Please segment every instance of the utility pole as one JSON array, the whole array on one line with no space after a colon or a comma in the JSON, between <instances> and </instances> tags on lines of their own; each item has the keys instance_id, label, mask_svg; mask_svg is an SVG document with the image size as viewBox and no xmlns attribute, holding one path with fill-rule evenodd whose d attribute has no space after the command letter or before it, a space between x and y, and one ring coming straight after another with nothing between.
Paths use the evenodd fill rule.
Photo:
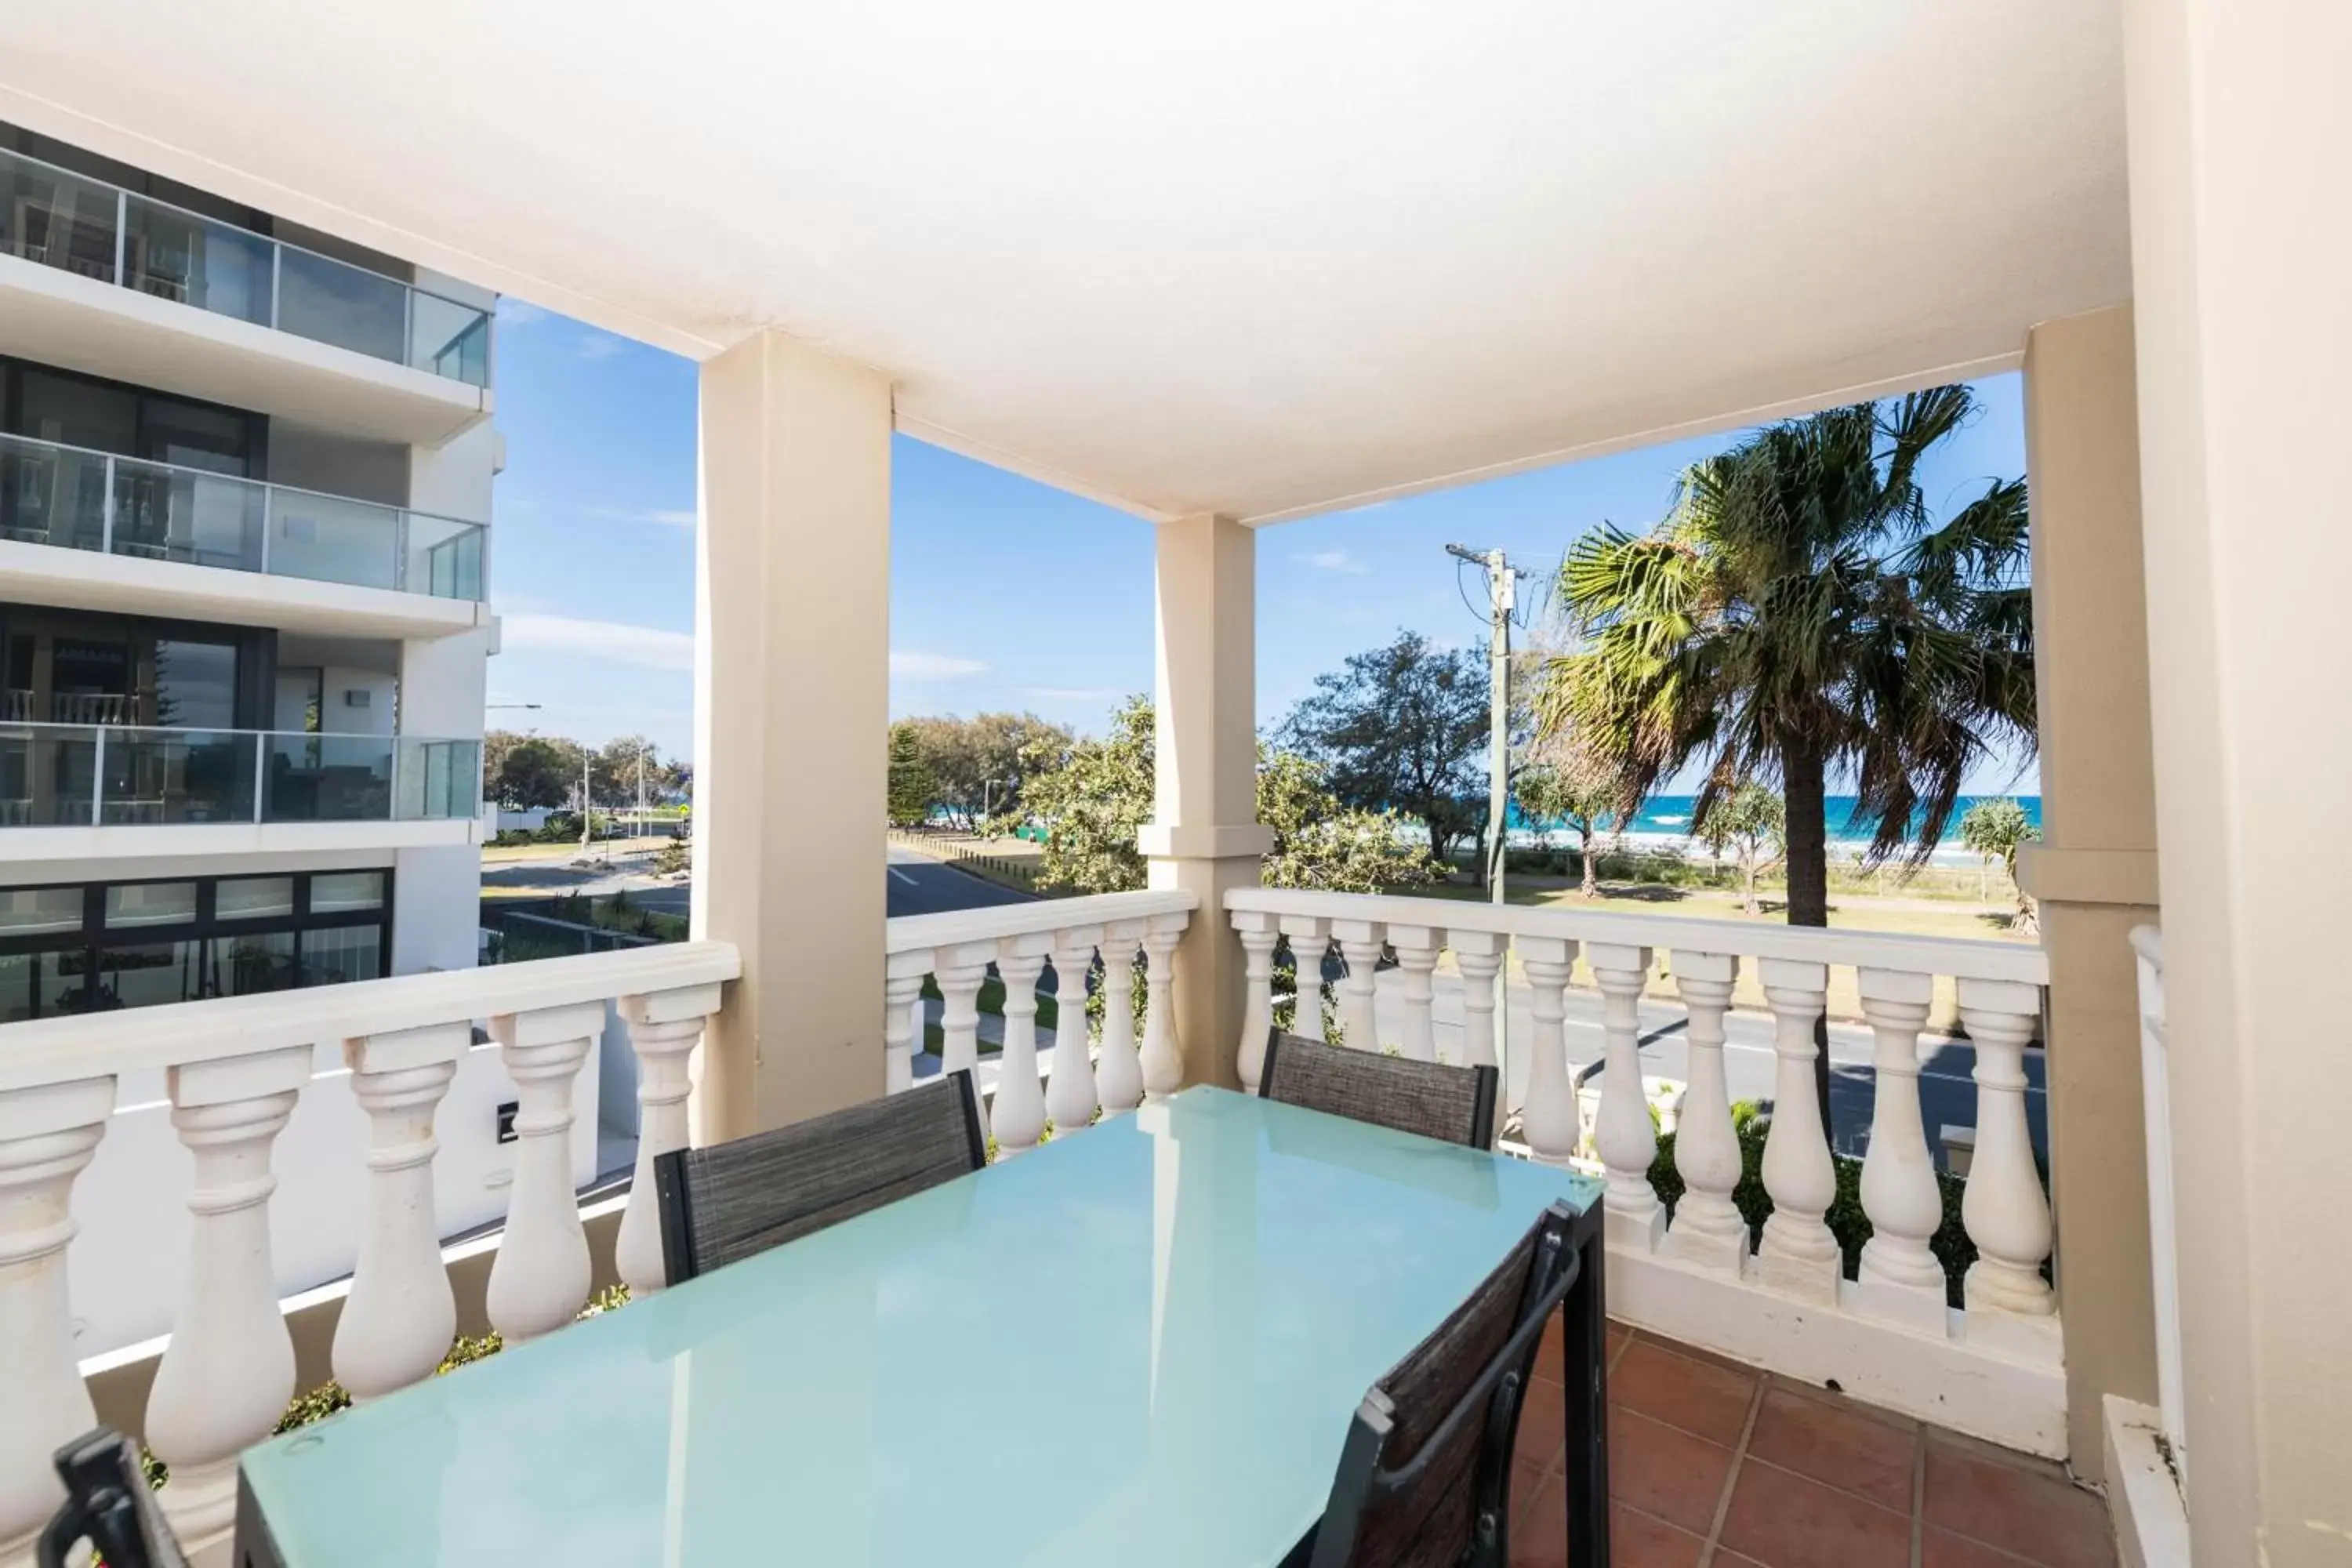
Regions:
<instances>
[{"instance_id":1,"label":"utility pole","mask_svg":"<svg viewBox=\"0 0 2352 1568\"><path fill-rule=\"evenodd\" d=\"M582 853L584 858L590 853L593 837L593 798L591 791L591 773L593 752L583 743L582 747L583 773L582 778L582 816L583 826Z\"/></svg>"},{"instance_id":2,"label":"utility pole","mask_svg":"<svg viewBox=\"0 0 2352 1568\"><path fill-rule=\"evenodd\" d=\"M1490 780L1486 867L1491 901L1498 907L1506 902L1506 833L1509 796L1509 738L1508 722L1510 636L1511 617L1516 606L1516 572L1501 549L1480 552L1457 543L1448 543L1445 550L1457 559L1482 566L1487 574L1490 605ZM1498 969L1496 979L1496 1042L1498 1069L1507 1069L1508 961Z\"/></svg>"}]
</instances>

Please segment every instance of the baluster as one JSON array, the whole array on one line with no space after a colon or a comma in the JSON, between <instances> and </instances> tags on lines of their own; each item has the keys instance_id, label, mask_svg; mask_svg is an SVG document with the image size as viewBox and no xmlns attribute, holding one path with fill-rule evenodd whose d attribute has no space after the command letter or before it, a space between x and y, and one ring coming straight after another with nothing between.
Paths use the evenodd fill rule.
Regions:
<instances>
[{"instance_id":1,"label":"baluster","mask_svg":"<svg viewBox=\"0 0 2352 1568\"><path fill-rule=\"evenodd\" d=\"M1979 1254L1963 1280L1970 1341L1980 1342L1994 1336L2055 1352L2055 1300L2039 1270L2053 1244L2050 1211L2034 1161L2024 1103L2023 1050L2037 1031L2041 994L2038 987L2013 983L1963 979L1958 984L1960 1015L1976 1051L1977 1139L1962 1205L1962 1222Z\"/></svg>"},{"instance_id":2,"label":"baluster","mask_svg":"<svg viewBox=\"0 0 2352 1568\"><path fill-rule=\"evenodd\" d=\"M1742 1160L1728 1103L1724 1060L1725 1018L1740 964L1737 956L1674 950L1670 957L1675 986L1687 1013L1688 1079L1675 1135L1675 1165L1685 1186L1664 1244L1666 1254L1736 1279L1748 1253L1748 1228L1732 1197L1742 1173Z\"/></svg>"},{"instance_id":3,"label":"baluster","mask_svg":"<svg viewBox=\"0 0 2352 1568\"><path fill-rule=\"evenodd\" d=\"M1009 1157L1033 1148L1042 1140L1047 1114L1039 1079L1035 1021L1037 1010L1036 984L1053 940L1048 933L1007 937L999 943L997 964L1003 989L1003 1040L1000 1057L992 1121L1000 1157Z\"/></svg>"},{"instance_id":4,"label":"baluster","mask_svg":"<svg viewBox=\"0 0 2352 1568\"><path fill-rule=\"evenodd\" d=\"M70 1213L71 1184L93 1157L115 1103L115 1079L103 1076L0 1092L0 1389L5 1389L7 1417L0 1422L0 1561L18 1562L30 1533L45 1524L65 1496L51 1462L53 1451L95 1426L93 1405L78 1368L68 1284L67 1248L78 1230Z\"/></svg>"},{"instance_id":5,"label":"baluster","mask_svg":"<svg viewBox=\"0 0 2352 1568\"><path fill-rule=\"evenodd\" d=\"M1169 1098L1182 1087L1183 1065L1175 1028L1172 1000L1172 956L1184 931L1184 915L1152 917L1142 942L1146 952L1147 1015L1139 1065L1148 1098L1156 1100Z\"/></svg>"},{"instance_id":6,"label":"baluster","mask_svg":"<svg viewBox=\"0 0 2352 1568\"><path fill-rule=\"evenodd\" d=\"M1601 1100L1595 1121L1595 1143L1607 1173L1606 1221L1611 1242L1647 1252L1664 1233L1665 1215L1648 1178L1658 1148L1650 1120L1639 1052L1639 1003L1644 990L1652 954L1650 948L1588 942L1584 950L1603 999L1604 1068Z\"/></svg>"},{"instance_id":7,"label":"baluster","mask_svg":"<svg viewBox=\"0 0 2352 1568\"><path fill-rule=\"evenodd\" d=\"M291 1339L279 1308L270 1247L268 1203L277 1183L269 1169L270 1145L287 1122L311 1072L312 1048L305 1046L170 1068L166 1076L173 1125L194 1157L188 1276L173 1330L149 1396L144 1434L148 1446L172 1470L161 1500L176 1532L190 1545L230 1525L235 1509L236 1460L242 1450L268 1436L294 1391L296 1370Z\"/></svg>"},{"instance_id":8,"label":"baluster","mask_svg":"<svg viewBox=\"0 0 2352 1568\"><path fill-rule=\"evenodd\" d=\"M691 1054L703 1037L708 1018L719 1011L722 999L719 985L711 984L622 997L618 1004L638 1065L639 1128L633 1182L615 1242L615 1268L633 1296L648 1295L667 1286L667 1268L660 1234L655 1162L660 1155L688 1147Z\"/></svg>"},{"instance_id":9,"label":"baluster","mask_svg":"<svg viewBox=\"0 0 2352 1568\"><path fill-rule=\"evenodd\" d=\"M1056 978L1056 1035L1045 1104L1057 1137L1085 1130L1091 1125L1099 1106L1094 1068L1088 1053L1087 975L1105 932L1099 925L1058 931L1054 938L1053 962Z\"/></svg>"},{"instance_id":10,"label":"baluster","mask_svg":"<svg viewBox=\"0 0 2352 1568\"><path fill-rule=\"evenodd\" d=\"M890 953L886 960L886 1011L884 1029L887 1095L909 1089L913 1082L913 1058L920 1049L921 1022L919 1012L923 982L934 967L934 955L930 950Z\"/></svg>"},{"instance_id":11,"label":"baluster","mask_svg":"<svg viewBox=\"0 0 2352 1568\"><path fill-rule=\"evenodd\" d=\"M1273 959L1280 935L1275 917L1260 911L1236 910L1230 916L1244 952L1245 1008L1236 1058L1238 1076L1245 1090L1254 1094L1259 1090L1265 1053L1273 1025Z\"/></svg>"},{"instance_id":12,"label":"baluster","mask_svg":"<svg viewBox=\"0 0 2352 1568\"><path fill-rule=\"evenodd\" d=\"M1439 957L1442 938L1433 927L1400 926L1388 928L1389 942L1395 950L1401 973L1404 1014L1401 1044L1402 1057L1419 1061L1436 1061L1433 1010L1434 969Z\"/></svg>"},{"instance_id":13,"label":"baluster","mask_svg":"<svg viewBox=\"0 0 2352 1568\"><path fill-rule=\"evenodd\" d=\"M1104 1020L1097 1070L1097 1092L1106 1116L1131 1110L1143 1100L1142 1071L1135 1035L1133 1006L1136 957L1147 927L1142 921L1124 921L1109 928L1101 950L1104 971Z\"/></svg>"},{"instance_id":14,"label":"baluster","mask_svg":"<svg viewBox=\"0 0 2352 1568\"><path fill-rule=\"evenodd\" d=\"M460 1022L346 1039L342 1047L353 1097L370 1121L367 1194L361 1247L351 1287L333 1335L331 1360L335 1377L358 1401L387 1394L429 1375L447 1352L457 1329L454 1296L440 1255L434 1196L435 1114L471 1043L471 1024Z\"/></svg>"},{"instance_id":15,"label":"baluster","mask_svg":"<svg viewBox=\"0 0 2352 1568\"><path fill-rule=\"evenodd\" d=\"M1448 942L1454 953L1464 984L1463 1066L1499 1066L1498 1044L1504 1021L1496 1013L1496 980L1504 963L1505 939L1496 932L1454 929L1448 932ZM1507 1103L1509 1090L1506 1084L1499 1098ZM1503 1110L1498 1107L1497 1126Z\"/></svg>"},{"instance_id":16,"label":"baluster","mask_svg":"<svg viewBox=\"0 0 2352 1568\"><path fill-rule=\"evenodd\" d=\"M1384 947L1382 926L1378 922L1357 921L1336 921L1331 923L1346 963L1346 972L1339 984L1339 1009L1345 1046L1377 1053L1380 1049L1375 1002L1377 968Z\"/></svg>"},{"instance_id":17,"label":"baluster","mask_svg":"<svg viewBox=\"0 0 2352 1568\"><path fill-rule=\"evenodd\" d=\"M1874 1233L1862 1250L1855 1302L1858 1310L1941 1334L1946 1325L1946 1279L1928 1243L1941 1222L1941 1195L1924 1131L1919 1094L1918 1037L1928 1013L1934 982L1928 974L1865 968L1858 973L1862 1008L1874 1035L1874 1094L1871 1137L1861 1178L1860 1196Z\"/></svg>"},{"instance_id":18,"label":"baluster","mask_svg":"<svg viewBox=\"0 0 2352 1568\"><path fill-rule=\"evenodd\" d=\"M1567 1070L1565 1037L1565 990L1572 975L1577 943L1562 939L1522 936L1515 942L1531 989L1530 1068L1522 1118L1523 1137L1537 1159L1563 1165L1578 1152L1581 1132L1580 1109Z\"/></svg>"},{"instance_id":19,"label":"baluster","mask_svg":"<svg viewBox=\"0 0 2352 1568\"><path fill-rule=\"evenodd\" d=\"M1324 966L1329 949L1329 923L1320 918L1286 915L1278 918L1279 929L1289 942L1294 966L1294 1018L1290 1032L1300 1037L1319 1042L1328 1039L1324 1016Z\"/></svg>"},{"instance_id":20,"label":"baluster","mask_svg":"<svg viewBox=\"0 0 2352 1568\"><path fill-rule=\"evenodd\" d=\"M509 1346L571 1323L587 1300L591 1282L591 1262L572 1182L570 1132L574 1121L573 1091L577 1072L604 1030L605 1007L601 1002L496 1016L490 1024L507 1071L518 1089L512 1180L506 1229L485 1292L488 1316Z\"/></svg>"},{"instance_id":21,"label":"baluster","mask_svg":"<svg viewBox=\"0 0 2352 1568\"><path fill-rule=\"evenodd\" d=\"M944 1072L968 1071L971 1076L984 1142L990 1135L992 1115L986 1097L980 1094L977 1041L978 1018L977 997L986 980L986 966L995 957L996 946L994 942L976 942L941 951L934 976L942 995L942 1068Z\"/></svg>"},{"instance_id":22,"label":"baluster","mask_svg":"<svg viewBox=\"0 0 2352 1568\"><path fill-rule=\"evenodd\" d=\"M1835 1173L1818 1105L1814 1065L1818 1051L1813 1029L1825 1010L1827 969L1823 963L1767 958L1759 965L1766 994L1775 1017L1777 1071L1773 1112L1762 1163L1762 1179L1775 1206L1767 1221L1757 1254L1761 1280L1810 1300L1833 1305L1842 1265L1838 1245L1825 1224L1825 1214L1835 1199Z\"/></svg>"}]
</instances>

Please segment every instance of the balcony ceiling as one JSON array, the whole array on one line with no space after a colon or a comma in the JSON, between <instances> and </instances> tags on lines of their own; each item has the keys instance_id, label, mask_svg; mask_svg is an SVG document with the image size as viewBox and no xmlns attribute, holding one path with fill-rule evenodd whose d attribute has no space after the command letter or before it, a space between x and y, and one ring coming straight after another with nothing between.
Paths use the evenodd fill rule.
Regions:
<instances>
[{"instance_id":1,"label":"balcony ceiling","mask_svg":"<svg viewBox=\"0 0 2352 1568\"><path fill-rule=\"evenodd\" d=\"M2129 296L2119 44L2114 0L1416 4L904 0L888 5L520 0L321 5L311 0L120 0L0 8L0 115L684 353L705 356L765 326L885 368L897 379L902 428L1154 516L1212 509L1265 521L2014 361L2029 324Z\"/></svg>"}]
</instances>

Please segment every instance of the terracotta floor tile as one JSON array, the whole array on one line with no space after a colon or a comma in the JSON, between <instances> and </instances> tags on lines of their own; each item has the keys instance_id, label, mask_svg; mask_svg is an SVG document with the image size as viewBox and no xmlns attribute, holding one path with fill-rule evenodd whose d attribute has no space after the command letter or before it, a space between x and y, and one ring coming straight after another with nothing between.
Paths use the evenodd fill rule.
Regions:
<instances>
[{"instance_id":1,"label":"terracotta floor tile","mask_svg":"<svg viewBox=\"0 0 2352 1568\"><path fill-rule=\"evenodd\" d=\"M1930 1526L1923 1531L1921 1568L2024 1568L2026 1561L1992 1547Z\"/></svg>"},{"instance_id":2,"label":"terracotta floor tile","mask_svg":"<svg viewBox=\"0 0 2352 1568\"><path fill-rule=\"evenodd\" d=\"M1511 1472L1508 1511L1510 1522L1515 1524L1528 1514L1549 1475L1546 1468L1520 1459L1514 1462Z\"/></svg>"},{"instance_id":3,"label":"terracotta floor tile","mask_svg":"<svg viewBox=\"0 0 2352 1568\"><path fill-rule=\"evenodd\" d=\"M1926 1458L1925 1521L1991 1544L2050 1568L2111 1568L2116 1560L2104 1503L2096 1495L2074 1487L2042 1468L1977 1446L1950 1441L1937 1436L1929 1439Z\"/></svg>"},{"instance_id":4,"label":"terracotta floor tile","mask_svg":"<svg viewBox=\"0 0 2352 1568\"><path fill-rule=\"evenodd\" d=\"M1913 1504L1913 1469L1918 1435L1826 1398L1810 1397L1776 1385L1767 1389L1749 1443L1750 1456L1860 1496L1907 1516Z\"/></svg>"},{"instance_id":5,"label":"terracotta floor tile","mask_svg":"<svg viewBox=\"0 0 2352 1568\"><path fill-rule=\"evenodd\" d=\"M1696 1568L1704 1549L1704 1538L1620 1503L1612 1506L1611 1528L1611 1568Z\"/></svg>"},{"instance_id":6,"label":"terracotta floor tile","mask_svg":"<svg viewBox=\"0 0 2352 1568\"><path fill-rule=\"evenodd\" d=\"M1563 1316L1557 1311L1545 1327L1539 1342L1535 1369L1536 1375L1558 1383L1563 1379Z\"/></svg>"},{"instance_id":7,"label":"terracotta floor tile","mask_svg":"<svg viewBox=\"0 0 2352 1568\"><path fill-rule=\"evenodd\" d=\"M1549 1467L1557 1461L1565 1442L1566 1422L1566 1394L1561 1384L1538 1377L1530 1381L1521 1408L1514 1457Z\"/></svg>"},{"instance_id":8,"label":"terracotta floor tile","mask_svg":"<svg viewBox=\"0 0 2352 1568\"><path fill-rule=\"evenodd\" d=\"M1643 1336L1631 1344L1611 1375L1609 1389L1612 1405L1650 1416L1727 1447L1736 1444L1743 1428L1758 1381L1756 1374L1734 1373L1726 1367L1681 1355Z\"/></svg>"},{"instance_id":9,"label":"terracotta floor tile","mask_svg":"<svg viewBox=\"0 0 2352 1568\"><path fill-rule=\"evenodd\" d=\"M1710 1529L1732 1457L1731 1450L1620 1406L1609 1415L1611 1497L1701 1535Z\"/></svg>"},{"instance_id":10,"label":"terracotta floor tile","mask_svg":"<svg viewBox=\"0 0 2352 1568\"><path fill-rule=\"evenodd\" d=\"M1885 1510L1853 1495L1751 1459L1742 1465L1720 1540L1722 1546L1772 1568L1908 1568L1911 1530L1908 1515Z\"/></svg>"},{"instance_id":11,"label":"terracotta floor tile","mask_svg":"<svg viewBox=\"0 0 2352 1568\"><path fill-rule=\"evenodd\" d=\"M1537 1489L1531 1507L1515 1521L1509 1534L1507 1558L1508 1568L1565 1568L1567 1559L1564 1481L1556 1472Z\"/></svg>"}]
</instances>

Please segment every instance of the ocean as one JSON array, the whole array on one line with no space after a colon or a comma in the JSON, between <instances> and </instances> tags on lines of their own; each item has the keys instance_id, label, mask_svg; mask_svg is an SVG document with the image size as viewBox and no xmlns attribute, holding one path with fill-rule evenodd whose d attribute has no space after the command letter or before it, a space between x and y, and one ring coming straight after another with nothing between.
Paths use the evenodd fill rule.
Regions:
<instances>
[{"instance_id":1,"label":"ocean","mask_svg":"<svg viewBox=\"0 0 2352 1568\"><path fill-rule=\"evenodd\" d=\"M1691 831L1696 796L1687 795L1659 795L1649 797L1623 828L1629 838L1685 839ZM1859 813L1856 796L1830 795L1825 801L1829 839L1834 852L1867 844L1874 832L1875 819ZM1966 856L1958 844L1958 823L1965 813L1977 800L2003 797L1962 795L1958 800L1938 850L1938 858ZM1512 833L1531 835L1548 830L1566 832L1563 824L1529 822L1514 805L1508 825ZM2041 825L2041 800L2038 795L2013 795L2022 806L2030 822L2038 829Z\"/></svg>"}]
</instances>

